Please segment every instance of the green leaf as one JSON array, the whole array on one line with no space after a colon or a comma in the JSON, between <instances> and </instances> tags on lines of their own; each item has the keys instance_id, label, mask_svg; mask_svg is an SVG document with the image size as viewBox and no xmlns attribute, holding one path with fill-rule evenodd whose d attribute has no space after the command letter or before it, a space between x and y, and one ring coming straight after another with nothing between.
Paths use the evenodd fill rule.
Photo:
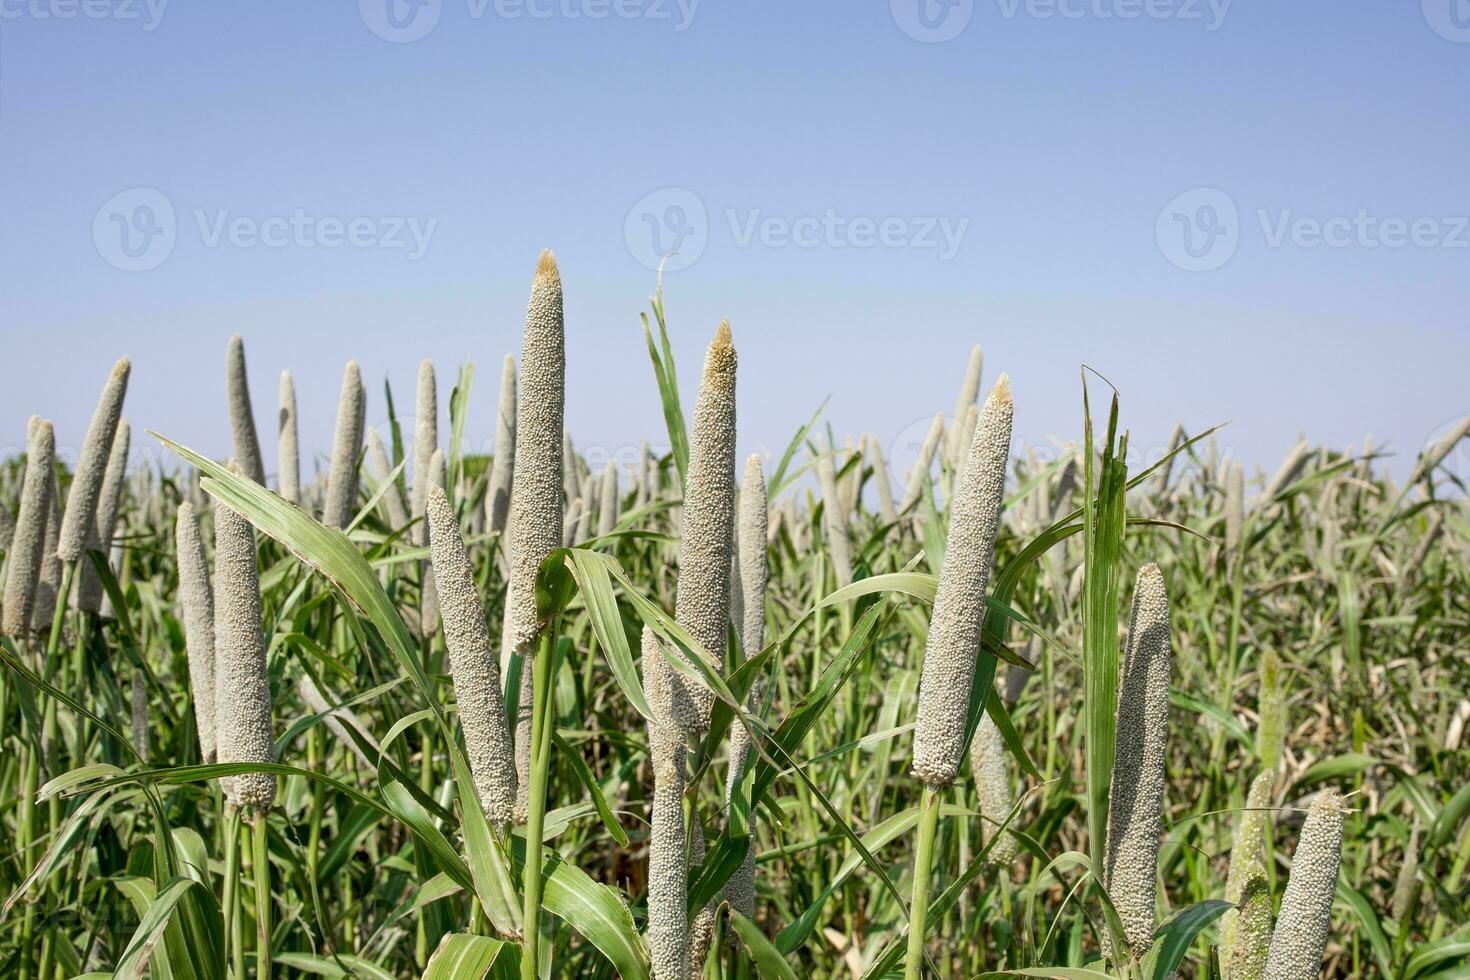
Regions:
<instances>
[{"instance_id":1,"label":"green leaf","mask_svg":"<svg viewBox=\"0 0 1470 980\"><path fill-rule=\"evenodd\" d=\"M650 967L649 953L620 891L595 881L578 868L549 850L544 851L543 880L544 888L542 907L564 921L607 957L624 980L647 980ZM523 865L525 852L523 840L516 838L512 843L517 861Z\"/></svg>"},{"instance_id":2,"label":"green leaf","mask_svg":"<svg viewBox=\"0 0 1470 980\"><path fill-rule=\"evenodd\" d=\"M605 556L583 549L573 549L568 552L573 574L579 587L587 613L599 646L604 651L615 679L626 698L645 719L652 720L652 712L647 702L618 609Z\"/></svg>"},{"instance_id":3,"label":"green leaf","mask_svg":"<svg viewBox=\"0 0 1470 980\"><path fill-rule=\"evenodd\" d=\"M823 608L871 594L897 592L915 597L929 603L933 603L937 589L937 577L928 573L916 572L897 572L874 576L854 582L835 591L818 602L816 608Z\"/></svg>"},{"instance_id":4,"label":"green leaf","mask_svg":"<svg viewBox=\"0 0 1470 980\"><path fill-rule=\"evenodd\" d=\"M371 621L392 655L414 683L431 710L445 740L460 800L462 826L473 888L495 928L510 936L519 930L520 914L508 861L495 844L481 809L470 771L417 654L417 646L370 564L346 535L313 520L295 506L257 484L153 432L156 437L208 476L200 483L204 489L247 518L256 529L280 542L301 560L324 576L347 600ZM433 836L421 838L438 857L448 859ZM442 861L439 868L452 876L459 872L459 865ZM538 574L538 600L542 579Z\"/></svg>"},{"instance_id":5,"label":"green leaf","mask_svg":"<svg viewBox=\"0 0 1470 980\"><path fill-rule=\"evenodd\" d=\"M1006 971L982 973L977 976L975 980L1000 980L1011 977L1030 977L1053 978L1057 980L1115 980L1109 974L1085 968L1053 967L1037 967L1035 968L1020 968Z\"/></svg>"},{"instance_id":6,"label":"green leaf","mask_svg":"<svg viewBox=\"0 0 1470 980\"><path fill-rule=\"evenodd\" d=\"M657 384L671 446L671 451L682 493L688 462L689 449L686 425L679 394L676 368L667 332L661 279L650 302L658 328L659 344L655 344L647 314L640 314L644 333Z\"/></svg>"},{"instance_id":7,"label":"green leaf","mask_svg":"<svg viewBox=\"0 0 1470 980\"><path fill-rule=\"evenodd\" d=\"M1431 827L1429 833L1429 842L1436 846L1442 846L1464 827L1470 808L1470 781L1459 788L1441 810Z\"/></svg>"},{"instance_id":8,"label":"green leaf","mask_svg":"<svg viewBox=\"0 0 1470 980\"><path fill-rule=\"evenodd\" d=\"M1145 960L1145 970L1153 980L1166 980L1173 975L1183 961L1195 939L1203 929L1230 909L1235 907L1234 903L1217 899L1197 902L1175 912L1154 933L1154 943Z\"/></svg>"},{"instance_id":9,"label":"green leaf","mask_svg":"<svg viewBox=\"0 0 1470 980\"><path fill-rule=\"evenodd\" d=\"M823 400L811 417L798 431L790 441L769 480L767 493L770 500L775 501L788 484L798 476L806 467L788 475L787 470L791 461L806 440L808 434L818 421L830 400L830 396Z\"/></svg>"},{"instance_id":10,"label":"green leaf","mask_svg":"<svg viewBox=\"0 0 1470 980\"><path fill-rule=\"evenodd\" d=\"M1360 752L1350 752L1319 761L1306 769L1293 785L1292 789L1293 793L1322 782L1340 780L1358 774L1379 763L1376 757Z\"/></svg>"},{"instance_id":11,"label":"green leaf","mask_svg":"<svg viewBox=\"0 0 1470 980\"><path fill-rule=\"evenodd\" d=\"M1204 701L1186 692L1171 687L1169 693L1171 703L1185 710L1208 717L1247 749L1254 747L1254 739L1233 715L1218 705Z\"/></svg>"},{"instance_id":12,"label":"green leaf","mask_svg":"<svg viewBox=\"0 0 1470 980\"><path fill-rule=\"evenodd\" d=\"M793 969L754 923L731 908L729 915L731 924L753 958L762 978L782 978L782 980L796 980L797 976Z\"/></svg>"},{"instance_id":13,"label":"green leaf","mask_svg":"<svg viewBox=\"0 0 1470 980\"><path fill-rule=\"evenodd\" d=\"M1393 976L1395 972L1393 968L1391 947L1372 906L1366 897L1339 879L1336 885L1336 902L1346 905L1354 914L1361 925L1382 976Z\"/></svg>"},{"instance_id":14,"label":"green leaf","mask_svg":"<svg viewBox=\"0 0 1470 980\"><path fill-rule=\"evenodd\" d=\"M837 871L826 883L822 891L799 917L780 932L776 938L776 946L782 952L788 954L796 950L810 937L818 922L820 913L826 902L847 880L862 863L861 857L855 852L849 854ZM913 806L883 821L862 835L863 845L874 852L908 833L916 826L919 815L919 807ZM946 804L941 811L941 816L973 816L973 812Z\"/></svg>"},{"instance_id":15,"label":"green leaf","mask_svg":"<svg viewBox=\"0 0 1470 980\"><path fill-rule=\"evenodd\" d=\"M140 980L148 966L149 960L161 939L178 905L191 890L206 891L201 884L191 878L172 878L156 896L149 899L141 921L118 963L113 975L116 980Z\"/></svg>"},{"instance_id":16,"label":"green leaf","mask_svg":"<svg viewBox=\"0 0 1470 980\"><path fill-rule=\"evenodd\" d=\"M606 801L602 789L581 753L553 728L552 733L554 743L571 765L574 771L589 793L602 823L620 847L629 847L629 838Z\"/></svg>"},{"instance_id":17,"label":"green leaf","mask_svg":"<svg viewBox=\"0 0 1470 980\"><path fill-rule=\"evenodd\" d=\"M520 960L519 947L501 940L468 934L445 934L432 955L420 980L515 980L519 976Z\"/></svg>"},{"instance_id":18,"label":"green leaf","mask_svg":"<svg viewBox=\"0 0 1470 980\"><path fill-rule=\"evenodd\" d=\"M1102 867L1108 823L1110 785L1116 742L1116 717L1119 670L1119 577L1125 522L1127 436L1117 437L1119 404L1116 392L1111 401L1099 472L1095 454L1095 438L1086 385L1084 380L1084 503L1083 514L1085 563L1082 608L1083 630L1083 681L1082 730L1086 777L1087 816L1092 867Z\"/></svg>"},{"instance_id":19,"label":"green leaf","mask_svg":"<svg viewBox=\"0 0 1470 980\"><path fill-rule=\"evenodd\" d=\"M273 962L308 974L326 977L335 980L354 976L359 980L398 980L391 972L361 957L341 953L336 959L300 952L281 952L273 955Z\"/></svg>"},{"instance_id":20,"label":"green leaf","mask_svg":"<svg viewBox=\"0 0 1470 980\"><path fill-rule=\"evenodd\" d=\"M1406 980L1412 980L1448 962L1461 961L1463 966L1470 968L1470 927L1466 927L1451 935L1419 945L1406 964L1404 974Z\"/></svg>"}]
</instances>

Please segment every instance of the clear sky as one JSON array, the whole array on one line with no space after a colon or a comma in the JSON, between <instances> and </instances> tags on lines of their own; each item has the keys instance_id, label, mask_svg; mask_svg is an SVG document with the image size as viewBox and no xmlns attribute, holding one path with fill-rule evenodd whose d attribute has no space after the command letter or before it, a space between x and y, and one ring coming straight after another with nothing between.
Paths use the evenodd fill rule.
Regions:
<instances>
[{"instance_id":1,"label":"clear sky","mask_svg":"<svg viewBox=\"0 0 1470 980\"><path fill-rule=\"evenodd\" d=\"M1080 434L1079 366L1088 363L1117 384L1136 447L1156 454L1177 419L1196 429L1232 419L1221 444L1270 469L1299 433L1340 447L1371 434L1410 456L1431 432L1470 409L1470 3L1465 0L847 0L261 0L229 4L179 0L0 0L0 336L0 450L18 448L30 413L55 419L60 447L76 447L112 360L133 356L129 419L220 457L229 451L222 359L230 333L244 335L268 468L273 468L276 380L284 367L297 377L304 446L327 448L343 363L358 358L370 389L369 420L382 422L384 377L407 410L419 359L435 360L445 401L458 362L479 366L468 436L477 447L491 439L499 363L518 339L538 250L555 249L566 286L569 424L580 446L618 448L664 431L638 318L654 286L653 255L678 246L664 285L686 396L719 318L729 316L739 352L742 451L778 450L826 394L837 432L872 431L891 446L953 401L971 345L985 348L985 386L1006 369L1016 392L1018 445Z\"/></svg>"}]
</instances>

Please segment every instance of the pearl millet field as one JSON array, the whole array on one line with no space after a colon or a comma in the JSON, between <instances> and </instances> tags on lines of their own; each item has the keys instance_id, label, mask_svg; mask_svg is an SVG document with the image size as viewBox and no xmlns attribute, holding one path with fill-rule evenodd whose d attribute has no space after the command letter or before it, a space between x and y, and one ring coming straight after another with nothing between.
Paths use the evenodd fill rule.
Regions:
<instances>
[{"instance_id":1,"label":"pearl millet field","mask_svg":"<svg viewBox=\"0 0 1470 980\"><path fill-rule=\"evenodd\" d=\"M564 427L565 369L577 336L563 328L561 273L547 252L533 273L522 348L490 371L423 363L416 392L393 391L346 365L328 467L312 477L300 465L300 422L287 363L277 397L245 385L246 338L229 344L216 411L234 457L217 461L126 422L128 384L160 384L151 365L120 359L110 377L77 379L74 398L98 405L85 433L31 418L26 454L0 464L3 614L0 618L0 973L21 978L766 978L969 977L1158 978L1470 977L1470 657L1470 512L1455 467L1470 418L1390 469L1374 449L1302 444L1266 473L1219 453L1210 431L1177 430L1168 457L1129 469L1127 399L1088 373L1068 449L1045 461L1012 445L1012 422L1027 412L1026 381L983 364L978 349L910 458L824 414L796 420L783 453L739 459L739 327L669 323L658 293L625 370L660 391L666 424L636 455L590 461ZM669 334L711 337L703 364L674 364ZM494 432L493 456L462 454L465 431ZM127 467L129 449L147 444L149 463Z\"/></svg>"}]
</instances>

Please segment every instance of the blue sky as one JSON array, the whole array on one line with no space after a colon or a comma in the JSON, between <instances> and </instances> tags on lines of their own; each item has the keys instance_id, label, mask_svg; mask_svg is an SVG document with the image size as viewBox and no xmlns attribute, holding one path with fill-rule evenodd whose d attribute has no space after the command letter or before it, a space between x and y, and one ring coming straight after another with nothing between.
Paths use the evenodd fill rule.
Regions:
<instances>
[{"instance_id":1,"label":"blue sky","mask_svg":"<svg viewBox=\"0 0 1470 980\"><path fill-rule=\"evenodd\" d=\"M742 450L777 450L826 395L837 432L872 431L891 445L953 400L971 344L986 350L986 385L1008 370L1017 400L1017 444L1079 435L1079 366L1090 364L1119 386L1135 446L1156 453L1177 419L1196 428L1231 419L1221 443L1269 469L1300 433L1341 447L1368 434L1411 455L1431 432L1470 409L1470 181L1470 0L1237 2L1221 0L806 0L379 0L105 3L94 0L0 0L0 325L9 365L0 394L0 447L14 451L33 412L56 420L59 445L77 445L110 362L125 352L135 361L128 417L216 456L228 453L222 355L231 332L245 336L260 428L270 434L280 369L296 375L305 446L327 448L343 362L358 358L370 387L370 420L383 420L382 379L408 404L419 358L435 359L446 395L458 362L479 365L469 436L477 446L491 438L498 363L518 339L537 251L556 250L568 295L569 423L580 445L612 449L659 437L663 425L637 318L655 284L649 256L678 242L664 286L687 393L715 324L728 315L739 351Z\"/></svg>"}]
</instances>

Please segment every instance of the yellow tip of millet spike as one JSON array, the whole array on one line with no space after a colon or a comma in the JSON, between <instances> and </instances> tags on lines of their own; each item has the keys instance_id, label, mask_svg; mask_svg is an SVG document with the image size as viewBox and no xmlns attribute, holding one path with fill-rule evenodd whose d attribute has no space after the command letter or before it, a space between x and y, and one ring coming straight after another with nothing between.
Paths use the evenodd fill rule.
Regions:
<instances>
[{"instance_id":1,"label":"yellow tip of millet spike","mask_svg":"<svg viewBox=\"0 0 1470 980\"><path fill-rule=\"evenodd\" d=\"M538 277L543 276L559 276L559 273L555 257L552 251L548 248L543 250L540 254L536 274Z\"/></svg>"},{"instance_id":2,"label":"yellow tip of millet spike","mask_svg":"<svg viewBox=\"0 0 1470 980\"><path fill-rule=\"evenodd\" d=\"M991 397L1002 403L1008 403L1012 402L1012 396L1008 374L1001 372L991 392Z\"/></svg>"},{"instance_id":3,"label":"yellow tip of millet spike","mask_svg":"<svg viewBox=\"0 0 1470 980\"><path fill-rule=\"evenodd\" d=\"M714 347L726 347L733 346L732 341L731 331L728 318L723 319L718 327L711 346Z\"/></svg>"}]
</instances>

